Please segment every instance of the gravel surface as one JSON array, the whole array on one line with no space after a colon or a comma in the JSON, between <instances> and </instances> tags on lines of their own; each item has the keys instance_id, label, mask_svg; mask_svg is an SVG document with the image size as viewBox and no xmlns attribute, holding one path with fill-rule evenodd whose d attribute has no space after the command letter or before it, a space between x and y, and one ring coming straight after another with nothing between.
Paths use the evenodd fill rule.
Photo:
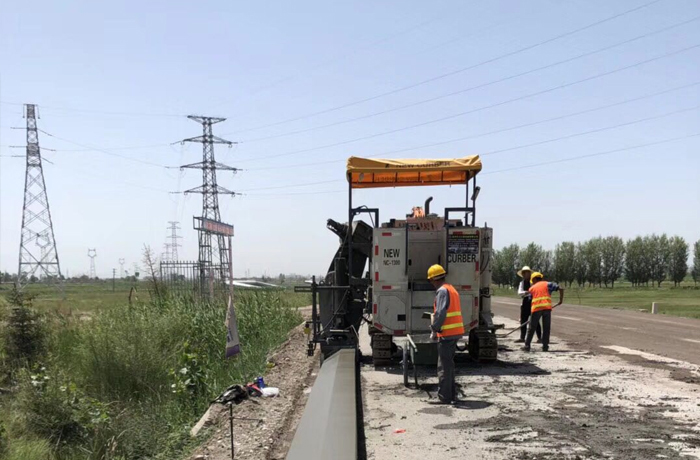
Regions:
<instances>
[{"instance_id":1,"label":"gravel surface","mask_svg":"<svg viewBox=\"0 0 700 460\"><path fill-rule=\"evenodd\" d=\"M591 307L565 303L553 312L553 330L561 339L577 343L593 351L604 351L599 346L622 346L700 365L700 319L677 317L666 315L653 315L636 311L609 308ZM519 319L520 311L520 302L515 299L496 297L491 300L495 314L515 320Z\"/></svg>"},{"instance_id":2,"label":"gravel surface","mask_svg":"<svg viewBox=\"0 0 700 460\"><path fill-rule=\"evenodd\" d=\"M463 354L458 361L458 380L465 401L457 407L428 405L429 395L435 397L436 380L434 368L423 370L420 389L403 387L399 367L376 370L370 365L363 366L362 373L368 458L373 459L581 459L666 459L700 458L700 371L696 365L622 347L612 347L599 352L554 337L549 354L534 345L531 353L520 350L514 335L500 341L499 361L490 365L473 364ZM516 322L500 317L496 319L508 327L518 326ZM368 344L365 340L362 353L369 354ZM679 373L686 375L684 379L676 378Z\"/></svg>"}]
</instances>

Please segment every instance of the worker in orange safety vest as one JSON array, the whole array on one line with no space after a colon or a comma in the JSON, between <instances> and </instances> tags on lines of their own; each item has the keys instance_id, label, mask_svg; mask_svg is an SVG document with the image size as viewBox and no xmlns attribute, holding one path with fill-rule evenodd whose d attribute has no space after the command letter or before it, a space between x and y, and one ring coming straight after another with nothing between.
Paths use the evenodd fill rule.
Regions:
<instances>
[{"instance_id":1,"label":"worker in orange safety vest","mask_svg":"<svg viewBox=\"0 0 700 460\"><path fill-rule=\"evenodd\" d=\"M530 351L531 342L534 335L536 326L542 321L542 339L543 351L549 351L549 344L551 325L551 312L553 308L562 304L564 297L564 288L553 282L548 282L544 280L544 275L538 271L531 274L531 285L529 292L532 298L531 303L531 316L525 343L523 350ZM559 301L556 305L552 305L551 293L559 290Z\"/></svg>"},{"instance_id":2,"label":"worker in orange safety vest","mask_svg":"<svg viewBox=\"0 0 700 460\"><path fill-rule=\"evenodd\" d=\"M457 341L465 335L465 329L462 317L459 295L453 286L445 282L446 273L444 268L439 265L434 265L429 268L427 278L436 290L436 295L434 303L434 311L431 317L431 338L438 338L438 361L437 366L439 386L437 404L450 404L457 401L455 385L455 366L454 359L456 350Z\"/></svg>"}]
</instances>

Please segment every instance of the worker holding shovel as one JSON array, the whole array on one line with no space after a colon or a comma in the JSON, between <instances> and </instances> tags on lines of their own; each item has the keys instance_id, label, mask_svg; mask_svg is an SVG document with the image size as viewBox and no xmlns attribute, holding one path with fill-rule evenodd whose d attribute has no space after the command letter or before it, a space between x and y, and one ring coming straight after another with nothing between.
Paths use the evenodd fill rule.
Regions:
<instances>
[{"instance_id":1,"label":"worker holding shovel","mask_svg":"<svg viewBox=\"0 0 700 460\"><path fill-rule=\"evenodd\" d=\"M543 332L542 337L543 351L549 351L549 344L551 324L551 313L552 309L562 304L564 297L564 290L556 283L545 281L543 273L535 272L531 276L531 287L528 289L532 297L530 322L525 343L523 350L530 351L530 345L535 332L536 326L539 325L541 318ZM559 290L559 302L553 306L552 303L551 293Z\"/></svg>"}]
</instances>

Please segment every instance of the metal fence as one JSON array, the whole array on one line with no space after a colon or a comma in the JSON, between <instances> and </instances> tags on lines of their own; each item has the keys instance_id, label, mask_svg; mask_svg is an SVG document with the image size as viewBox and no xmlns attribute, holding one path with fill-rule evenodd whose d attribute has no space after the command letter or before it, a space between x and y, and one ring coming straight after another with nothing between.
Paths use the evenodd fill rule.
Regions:
<instances>
[{"instance_id":1,"label":"metal fence","mask_svg":"<svg viewBox=\"0 0 700 460\"><path fill-rule=\"evenodd\" d=\"M213 296L226 295L228 292L228 287L227 280L222 277L223 270L221 266L212 265L210 266L203 266L199 262L185 261L166 261L160 263L160 276L162 282L170 292L180 295L190 295L194 297L209 298Z\"/></svg>"}]
</instances>

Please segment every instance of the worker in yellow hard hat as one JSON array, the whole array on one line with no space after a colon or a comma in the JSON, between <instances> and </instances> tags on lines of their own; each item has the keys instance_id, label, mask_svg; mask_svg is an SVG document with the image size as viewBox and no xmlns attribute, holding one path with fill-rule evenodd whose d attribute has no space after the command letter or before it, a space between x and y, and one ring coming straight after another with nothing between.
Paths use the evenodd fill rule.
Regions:
<instances>
[{"instance_id":1,"label":"worker in yellow hard hat","mask_svg":"<svg viewBox=\"0 0 700 460\"><path fill-rule=\"evenodd\" d=\"M462 317L459 295L455 288L446 282L446 271L442 266L435 264L428 269L427 278L436 290L436 294L431 319L431 338L438 337L438 360L437 367L439 384L437 404L450 404L457 401L455 383L455 365L454 360L457 342L466 333Z\"/></svg>"},{"instance_id":2,"label":"worker in yellow hard hat","mask_svg":"<svg viewBox=\"0 0 700 460\"><path fill-rule=\"evenodd\" d=\"M530 346L534 333L534 326L539 324L542 319L542 339L543 351L549 351L549 344L551 324L551 312L553 308L562 304L564 297L564 288L559 286L557 283L545 281L543 273L535 272L531 274L531 285L529 292L532 298L530 324L523 350L530 351ZM559 290L559 301L556 305L552 305L551 293Z\"/></svg>"},{"instance_id":3,"label":"worker in yellow hard hat","mask_svg":"<svg viewBox=\"0 0 700 460\"><path fill-rule=\"evenodd\" d=\"M516 340L516 343L521 343L525 342L527 331L527 325L525 325L530 317L531 313L531 294L528 292L531 285L530 277L531 279L532 269L526 265L522 269L517 271L517 275L522 278L518 287L518 295L521 297L520 322L522 326L520 332L520 338ZM541 342L541 327L538 322L535 329L538 342Z\"/></svg>"}]
</instances>

